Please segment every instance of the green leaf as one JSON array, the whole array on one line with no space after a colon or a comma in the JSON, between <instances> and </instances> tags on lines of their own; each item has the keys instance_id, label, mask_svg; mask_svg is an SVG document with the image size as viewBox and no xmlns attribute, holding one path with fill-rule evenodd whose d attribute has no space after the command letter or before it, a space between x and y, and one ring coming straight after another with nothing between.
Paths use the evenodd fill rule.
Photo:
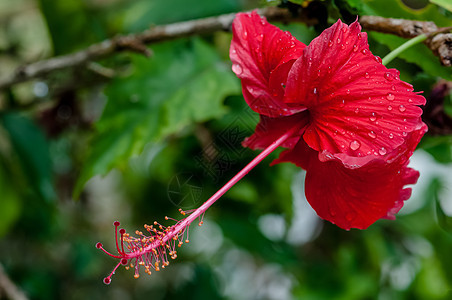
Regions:
<instances>
[{"instance_id":1,"label":"green leaf","mask_svg":"<svg viewBox=\"0 0 452 300\"><path fill-rule=\"evenodd\" d=\"M437 220L439 226L444 230L450 234L452 234L452 217L450 217L446 214L442 208L439 193L445 188L439 178L432 180L432 182L429 188L435 200L435 204Z\"/></svg>"},{"instance_id":2,"label":"green leaf","mask_svg":"<svg viewBox=\"0 0 452 300\"><path fill-rule=\"evenodd\" d=\"M0 186L1 196L0 204L1 202L0 217L0 237L1 237L8 233L10 228L18 218L22 207L19 196L8 178L7 173L6 175L3 168L0 164Z\"/></svg>"},{"instance_id":3,"label":"green leaf","mask_svg":"<svg viewBox=\"0 0 452 300\"><path fill-rule=\"evenodd\" d=\"M16 113L8 113L1 115L0 120L8 133L11 144L13 148L13 153L17 155L24 174L28 181L28 185L32 187L43 199L49 201L55 199L55 192L53 186L53 181L52 164L49 153L49 148L48 143L44 135L41 131L31 120Z\"/></svg>"},{"instance_id":4,"label":"green leaf","mask_svg":"<svg viewBox=\"0 0 452 300\"><path fill-rule=\"evenodd\" d=\"M106 92L108 102L102 117L96 125L97 133L93 136L90 153L83 167L74 192L76 198L79 194L84 184L88 179L97 174L104 175L113 168L117 167L121 168L125 167L131 157L140 153L146 144L158 142L168 136L179 132L189 125L195 122L203 122L213 118L217 118L226 112L223 101L226 96L240 93L240 86L238 81L231 71L229 65L222 62L215 51L205 43L200 40L168 42L153 47L154 57L150 59L137 55L132 56L134 71L129 77L116 79L107 87Z\"/></svg>"},{"instance_id":5,"label":"green leaf","mask_svg":"<svg viewBox=\"0 0 452 300\"><path fill-rule=\"evenodd\" d=\"M445 9L451 12L452 12L452 2L449 0L428 0L432 3L444 8Z\"/></svg>"},{"instance_id":6,"label":"green leaf","mask_svg":"<svg viewBox=\"0 0 452 300\"><path fill-rule=\"evenodd\" d=\"M57 1L51 0L39 0L40 4L41 10L46 20L52 40L55 54L60 55L88 45L92 43L106 38L106 35L100 23L99 15L95 16L91 15L86 3L84 1L74 0Z\"/></svg>"},{"instance_id":7,"label":"green leaf","mask_svg":"<svg viewBox=\"0 0 452 300\"><path fill-rule=\"evenodd\" d=\"M130 9L125 13L125 27L131 31L139 31L147 29L152 24L166 24L183 21L213 16L243 10L243 1L239 0L177 0L155 1L143 0L145 1L135 1L131 5Z\"/></svg>"},{"instance_id":8,"label":"green leaf","mask_svg":"<svg viewBox=\"0 0 452 300\"><path fill-rule=\"evenodd\" d=\"M448 163L452 162L452 136L431 136L427 135L423 137L421 142L420 147L426 151L434 157L438 162L443 163Z\"/></svg>"}]
</instances>

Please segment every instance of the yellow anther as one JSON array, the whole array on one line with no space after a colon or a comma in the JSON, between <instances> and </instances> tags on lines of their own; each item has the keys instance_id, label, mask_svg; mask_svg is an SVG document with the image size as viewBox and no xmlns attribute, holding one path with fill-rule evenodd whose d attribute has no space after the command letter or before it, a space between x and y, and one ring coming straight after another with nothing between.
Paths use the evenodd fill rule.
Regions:
<instances>
[{"instance_id":1,"label":"yellow anther","mask_svg":"<svg viewBox=\"0 0 452 300\"><path fill-rule=\"evenodd\" d=\"M135 279L139 278L140 275L139 274L135 274L134 277Z\"/></svg>"}]
</instances>

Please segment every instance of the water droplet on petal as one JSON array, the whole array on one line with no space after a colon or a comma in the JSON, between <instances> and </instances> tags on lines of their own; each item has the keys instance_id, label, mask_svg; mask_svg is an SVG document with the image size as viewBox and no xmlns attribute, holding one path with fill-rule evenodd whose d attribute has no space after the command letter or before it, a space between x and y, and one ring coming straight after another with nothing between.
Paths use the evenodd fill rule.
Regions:
<instances>
[{"instance_id":1,"label":"water droplet on petal","mask_svg":"<svg viewBox=\"0 0 452 300\"><path fill-rule=\"evenodd\" d=\"M245 40L248 38L248 34L246 30L245 29L242 33L243 40L244 38Z\"/></svg>"},{"instance_id":2,"label":"water droplet on petal","mask_svg":"<svg viewBox=\"0 0 452 300\"><path fill-rule=\"evenodd\" d=\"M361 145L360 142L356 141L358 140L353 140L350 144L349 146L351 150L355 151L359 149Z\"/></svg>"},{"instance_id":3,"label":"water droplet on petal","mask_svg":"<svg viewBox=\"0 0 452 300\"><path fill-rule=\"evenodd\" d=\"M406 109L404 105L400 105L399 107L399 111L402 112L404 112Z\"/></svg>"},{"instance_id":4,"label":"water droplet on petal","mask_svg":"<svg viewBox=\"0 0 452 300\"><path fill-rule=\"evenodd\" d=\"M357 36L360 41L362 37L361 33L358 33Z\"/></svg>"},{"instance_id":5,"label":"water droplet on petal","mask_svg":"<svg viewBox=\"0 0 452 300\"><path fill-rule=\"evenodd\" d=\"M332 47L333 45L333 41L331 40L329 40L328 45L328 47Z\"/></svg>"},{"instance_id":6,"label":"water droplet on petal","mask_svg":"<svg viewBox=\"0 0 452 300\"><path fill-rule=\"evenodd\" d=\"M358 50L358 46L357 45L353 45L353 52L357 52Z\"/></svg>"},{"instance_id":7,"label":"water droplet on petal","mask_svg":"<svg viewBox=\"0 0 452 300\"><path fill-rule=\"evenodd\" d=\"M256 37L257 41L261 42L263 39L263 34L258 35Z\"/></svg>"},{"instance_id":8,"label":"water droplet on petal","mask_svg":"<svg viewBox=\"0 0 452 300\"><path fill-rule=\"evenodd\" d=\"M240 64L233 64L232 67L232 71L237 75L241 75L243 71L243 70Z\"/></svg>"},{"instance_id":9,"label":"water droplet on petal","mask_svg":"<svg viewBox=\"0 0 452 300\"><path fill-rule=\"evenodd\" d=\"M395 96L393 94L389 93L388 93L386 97L387 99L391 101L395 99Z\"/></svg>"},{"instance_id":10,"label":"water droplet on petal","mask_svg":"<svg viewBox=\"0 0 452 300\"><path fill-rule=\"evenodd\" d=\"M338 45L341 41L341 39L339 38L337 38L337 43Z\"/></svg>"},{"instance_id":11,"label":"water droplet on petal","mask_svg":"<svg viewBox=\"0 0 452 300\"><path fill-rule=\"evenodd\" d=\"M374 131L370 131L368 134L369 137L375 139L377 135L376 134Z\"/></svg>"},{"instance_id":12,"label":"water droplet on petal","mask_svg":"<svg viewBox=\"0 0 452 300\"><path fill-rule=\"evenodd\" d=\"M387 152L387 150L383 147L379 149L378 153L381 155L385 155Z\"/></svg>"},{"instance_id":13,"label":"water droplet on petal","mask_svg":"<svg viewBox=\"0 0 452 300\"><path fill-rule=\"evenodd\" d=\"M312 92L313 94L317 94L318 93L317 88L313 88Z\"/></svg>"},{"instance_id":14,"label":"water droplet on petal","mask_svg":"<svg viewBox=\"0 0 452 300\"><path fill-rule=\"evenodd\" d=\"M376 114L377 113L373 112L371 113L371 117L368 119L373 122L376 121L377 117L376 118Z\"/></svg>"},{"instance_id":15,"label":"water droplet on petal","mask_svg":"<svg viewBox=\"0 0 452 300\"><path fill-rule=\"evenodd\" d=\"M391 133L388 135L390 139L393 139L394 135Z\"/></svg>"},{"instance_id":16,"label":"water droplet on petal","mask_svg":"<svg viewBox=\"0 0 452 300\"><path fill-rule=\"evenodd\" d=\"M392 85L391 90L395 91L396 89L394 85Z\"/></svg>"},{"instance_id":17,"label":"water droplet on petal","mask_svg":"<svg viewBox=\"0 0 452 300\"><path fill-rule=\"evenodd\" d=\"M366 49L362 49L361 52L362 54L367 55L368 54L368 50Z\"/></svg>"},{"instance_id":18,"label":"water droplet on petal","mask_svg":"<svg viewBox=\"0 0 452 300\"><path fill-rule=\"evenodd\" d=\"M390 104L387 108L389 112L390 111L393 109L391 105Z\"/></svg>"},{"instance_id":19,"label":"water droplet on petal","mask_svg":"<svg viewBox=\"0 0 452 300\"><path fill-rule=\"evenodd\" d=\"M328 69L327 73L330 74L332 70L331 66L329 66Z\"/></svg>"},{"instance_id":20,"label":"water droplet on petal","mask_svg":"<svg viewBox=\"0 0 452 300\"><path fill-rule=\"evenodd\" d=\"M374 58L376 61L377 62L381 64L382 63L382 59L378 56L374 56Z\"/></svg>"},{"instance_id":21,"label":"water droplet on petal","mask_svg":"<svg viewBox=\"0 0 452 300\"><path fill-rule=\"evenodd\" d=\"M345 45L343 44L341 44L341 49L344 50L345 49Z\"/></svg>"},{"instance_id":22,"label":"water droplet on petal","mask_svg":"<svg viewBox=\"0 0 452 300\"><path fill-rule=\"evenodd\" d=\"M410 98L409 100L408 98L408 102L411 103L414 101Z\"/></svg>"},{"instance_id":23,"label":"water droplet on petal","mask_svg":"<svg viewBox=\"0 0 452 300\"><path fill-rule=\"evenodd\" d=\"M350 94L350 90L348 88L346 91L347 96L348 95Z\"/></svg>"},{"instance_id":24,"label":"water droplet on petal","mask_svg":"<svg viewBox=\"0 0 452 300\"><path fill-rule=\"evenodd\" d=\"M392 75L388 72L387 71L384 75L384 78L389 81L392 81L393 79Z\"/></svg>"},{"instance_id":25,"label":"water droplet on petal","mask_svg":"<svg viewBox=\"0 0 452 300\"><path fill-rule=\"evenodd\" d=\"M407 132L402 132L402 134L405 138L407 136Z\"/></svg>"},{"instance_id":26,"label":"water droplet on petal","mask_svg":"<svg viewBox=\"0 0 452 300\"><path fill-rule=\"evenodd\" d=\"M365 77L367 80L370 76L366 71L365 76Z\"/></svg>"},{"instance_id":27,"label":"water droplet on petal","mask_svg":"<svg viewBox=\"0 0 452 300\"><path fill-rule=\"evenodd\" d=\"M357 108L353 111L357 114L359 113L359 108Z\"/></svg>"}]
</instances>

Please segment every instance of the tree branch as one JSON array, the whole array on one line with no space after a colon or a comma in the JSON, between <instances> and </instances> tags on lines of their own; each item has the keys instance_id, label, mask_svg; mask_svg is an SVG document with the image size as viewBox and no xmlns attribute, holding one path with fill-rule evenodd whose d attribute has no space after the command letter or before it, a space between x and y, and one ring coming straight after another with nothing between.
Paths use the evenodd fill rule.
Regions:
<instances>
[{"instance_id":1,"label":"tree branch","mask_svg":"<svg viewBox=\"0 0 452 300\"><path fill-rule=\"evenodd\" d=\"M24 300L28 299L22 291L17 288L17 287L10 279L4 271L3 267L0 263L0 298L2 298L2 295L5 295L7 299L16 300Z\"/></svg>"},{"instance_id":2,"label":"tree branch","mask_svg":"<svg viewBox=\"0 0 452 300\"><path fill-rule=\"evenodd\" d=\"M75 53L52 58L21 66L11 74L0 79L0 90L22 82L41 77L57 70L74 67L83 66L90 62L103 58L120 51L134 51L148 56L152 54L146 45L167 40L195 35L212 33L218 31L230 31L235 13L159 26L153 27L137 34L121 35L90 46L84 50ZM361 16L360 21L365 29L394 34L406 38L410 38L423 33L430 33L439 30L433 22L427 22L393 19L371 16ZM452 65L452 34L437 34L425 43L433 52L440 57L442 63L447 66ZM296 21L310 23L305 17L295 19L288 10L274 7L268 7L257 11L271 21L280 21L287 22Z\"/></svg>"},{"instance_id":3,"label":"tree branch","mask_svg":"<svg viewBox=\"0 0 452 300\"><path fill-rule=\"evenodd\" d=\"M413 38L421 34L432 35L424 43L427 47L431 49L434 54L440 58L441 63L445 66L452 66L452 33L441 33L441 31L450 31L452 28L446 28L442 29L437 27L433 22L386 18L375 16L360 16L359 21L365 30L376 31L396 35L405 38Z\"/></svg>"}]
</instances>

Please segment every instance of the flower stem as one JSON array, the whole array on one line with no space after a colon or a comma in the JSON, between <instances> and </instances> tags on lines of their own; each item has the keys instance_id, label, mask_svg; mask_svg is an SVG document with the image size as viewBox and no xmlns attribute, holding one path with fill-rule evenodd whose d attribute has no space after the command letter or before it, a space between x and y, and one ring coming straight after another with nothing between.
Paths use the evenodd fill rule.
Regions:
<instances>
[{"instance_id":1,"label":"flower stem","mask_svg":"<svg viewBox=\"0 0 452 300\"><path fill-rule=\"evenodd\" d=\"M400 53L413 46L426 40L428 36L425 34L421 34L416 37L409 40L386 55L382 60L383 65L386 65L399 55Z\"/></svg>"},{"instance_id":2,"label":"flower stem","mask_svg":"<svg viewBox=\"0 0 452 300\"><path fill-rule=\"evenodd\" d=\"M293 135L300 129L300 126L294 126L280 137L264 150L247 165L211 197L185 219L173 226L170 234L166 234L162 240L156 240L141 251L133 253L133 257L139 256L146 252L171 239L179 232L191 224L195 219L199 217L214 203L248 173L266 157Z\"/></svg>"}]
</instances>

